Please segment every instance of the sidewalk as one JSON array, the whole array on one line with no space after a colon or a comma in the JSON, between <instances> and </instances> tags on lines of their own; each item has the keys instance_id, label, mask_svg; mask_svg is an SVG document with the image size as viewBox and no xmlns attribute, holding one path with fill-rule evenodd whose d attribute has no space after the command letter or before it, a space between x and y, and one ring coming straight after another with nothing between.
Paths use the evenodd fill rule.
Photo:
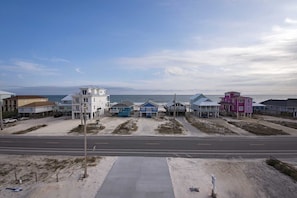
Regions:
<instances>
[{"instance_id":1,"label":"sidewalk","mask_svg":"<svg viewBox=\"0 0 297 198\"><path fill-rule=\"evenodd\" d=\"M166 158L148 157L119 157L108 174L106 178L98 192L95 198L157 198L173 198L174 194Z\"/></svg>"}]
</instances>

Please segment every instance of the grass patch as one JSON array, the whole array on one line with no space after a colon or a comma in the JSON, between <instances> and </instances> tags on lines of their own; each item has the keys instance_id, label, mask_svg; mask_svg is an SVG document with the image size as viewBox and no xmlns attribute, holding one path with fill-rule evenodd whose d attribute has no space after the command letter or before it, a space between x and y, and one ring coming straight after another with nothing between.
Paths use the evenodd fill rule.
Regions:
<instances>
[{"instance_id":1,"label":"grass patch","mask_svg":"<svg viewBox=\"0 0 297 198\"><path fill-rule=\"evenodd\" d=\"M137 126L136 122L132 120L129 120L121 124L115 129L114 130L112 133L113 134L130 135L133 131L136 131L138 127Z\"/></svg>"},{"instance_id":2,"label":"grass patch","mask_svg":"<svg viewBox=\"0 0 297 198\"><path fill-rule=\"evenodd\" d=\"M297 123L285 121L279 121L269 120L265 120L276 124L277 124L291 128L296 129L297 129Z\"/></svg>"},{"instance_id":3,"label":"grass patch","mask_svg":"<svg viewBox=\"0 0 297 198\"><path fill-rule=\"evenodd\" d=\"M103 125L99 125L99 126L95 123L89 123L88 125L87 123L86 132L88 134L97 134L99 131L104 129L105 127ZM74 128L69 132L67 133L76 133L83 134L84 132L84 125L80 125L82 124L78 125L78 126Z\"/></svg>"},{"instance_id":4,"label":"grass patch","mask_svg":"<svg viewBox=\"0 0 297 198\"><path fill-rule=\"evenodd\" d=\"M211 134L237 134L235 133L229 129L221 125L215 123L207 122L203 122L198 119L191 114L190 113L186 113L185 117L188 122L193 126L199 130L206 133Z\"/></svg>"},{"instance_id":5,"label":"grass patch","mask_svg":"<svg viewBox=\"0 0 297 198\"><path fill-rule=\"evenodd\" d=\"M182 134L183 130L183 125L181 125L178 121L174 119L170 119L169 121L163 124L159 125L157 129L156 129L159 133L164 134Z\"/></svg>"},{"instance_id":6,"label":"grass patch","mask_svg":"<svg viewBox=\"0 0 297 198\"><path fill-rule=\"evenodd\" d=\"M269 127L256 123L250 123L239 121L240 122L228 121L228 123L240 128L241 128L251 133L258 135L290 135L282 130L276 129Z\"/></svg>"},{"instance_id":7,"label":"grass patch","mask_svg":"<svg viewBox=\"0 0 297 198\"><path fill-rule=\"evenodd\" d=\"M40 128L48 126L45 124L41 124L43 125L39 125L32 127L28 128L28 129L15 132L12 134L25 134L31 132Z\"/></svg>"},{"instance_id":8,"label":"grass patch","mask_svg":"<svg viewBox=\"0 0 297 198\"><path fill-rule=\"evenodd\" d=\"M271 158L266 160L266 163L271 166L278 170L280 172L288 176L294 180L296 183L297 181L297 169L291 165L287 163L286 163L274 158Z\"/></svg>"}]
</instances>

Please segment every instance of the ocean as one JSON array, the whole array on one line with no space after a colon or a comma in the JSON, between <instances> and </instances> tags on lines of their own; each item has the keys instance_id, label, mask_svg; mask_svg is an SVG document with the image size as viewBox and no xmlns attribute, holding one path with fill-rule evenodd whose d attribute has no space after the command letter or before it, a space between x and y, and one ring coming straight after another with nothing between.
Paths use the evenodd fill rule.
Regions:
<instances>
[{"instance_id":1,"label":"ocean","mask_svg":"<svg viewBox=\"0 0 297 198\"><path fill-rule=\"evenodd\" d=\"M110 102L112 103L116 103L124 101L130 101L134 103L143 103L148 100L151 100L157 103L166 103L173 100L174 99L174 95L110 95ZM259 103L269 99L282 99L293 98L297 98L297 95L243 95L253 98L253 101ZM49 99L49 101L56 102L60 102L62 98L63 98L67 95L42 95L45 97ZM184 103L188 103L192 95L176 95L176 101ZM223 97L223 95L204 95L210 99L215 102L219 102L221 97Z\"/></svg>"}]
</instances>

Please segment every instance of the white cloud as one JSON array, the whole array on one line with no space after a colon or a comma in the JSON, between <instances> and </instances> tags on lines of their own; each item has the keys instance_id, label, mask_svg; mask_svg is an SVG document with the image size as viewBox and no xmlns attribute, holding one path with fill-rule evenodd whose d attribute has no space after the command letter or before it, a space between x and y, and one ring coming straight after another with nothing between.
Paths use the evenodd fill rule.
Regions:
<instances>
[{"instance_id":1,"label":"white cloud","mask_svg":"<svg viewBox=\"0 0 297 198\"><path fill-rule=\"evenodd\" d=\"M75 68L75 71L78 73L82 73L80 74L84 73L79 69L81 68Z\"/></svg>"},{"instance_id":2,"label":"white cloud","mask_svg":"<svg viewBox=\"0 0 297 198\"><path fill-rule=\"evenodd\" d=\"M297 24L297 20L295 20L290 18L286 18L285 21L285 23L292 24Z\"/></svg>"},{"instance_id":3,"label":"white cloud","mask_svg":"<svg viewBox=\"0 0 297 198\"><path fill-rule=\"evenodd\" d=\"M289 92L296 91L297 71L297 26L274 26L271 32L263 34L256 44L240 47L225 47L215 48L208 50L159 51L142 57L126 57L118 60L119 63L126 66L131 69L154 69L158 69L164 75L155 79L142 82L143 87L170 89L174 88L179 89L185 89L206 88L210 90L219 89L243 89L251 91L263 93L261 90L269 90L273 89L275 92L284 90ZM293 23L293 20L285 20L288 22ZM285 83L287 89L282 89Z\"/></svg>"},{"instance_id":4,"label":"white cloud","mask_svg":"<svg viewBox=\"0 0 297 198\"><path fill-rule=\"evenodd\" d=\"M18 61L13 61L11 64L7 65L0 65L0 69L1 69L4 71L8 71L12 73L19 73L21 72L34 75L59 75L58 70L56 69L47 67L40 64L25 61L21 61L17 60Z\"/></svg>"}]
</instances>

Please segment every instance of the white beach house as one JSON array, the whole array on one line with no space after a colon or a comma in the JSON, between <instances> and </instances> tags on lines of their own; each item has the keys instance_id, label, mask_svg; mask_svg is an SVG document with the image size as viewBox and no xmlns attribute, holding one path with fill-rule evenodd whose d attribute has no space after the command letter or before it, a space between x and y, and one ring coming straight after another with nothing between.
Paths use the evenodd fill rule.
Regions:
<instances>
[{"instance_id":1,"label":"white beach house","mask_svg":"<svg viewBox=\"0 0 297 198\"><path fill-rule=\"evenodd\" d=\"M70 95L72 94L68 95L61 99L61 102L57 103L57 107L56 111L63 115L67 116L71 116L72 114L72 95Z\"/></svg>"},{"instance_id":2,"label":"white beach house","mask_svg":"<svg viewBox=\"0 0 297 198\"><path fill-rule=\"evenodd\" d=\"M85 87L87 88L80 88L80 92L76 93L77 94L72 95L72 119L81 119L82 114L83 116L84 109L85 107L86 114L89 119L94 119L98 116L104 114L104 111L109 109L110 103L110 98L108 94L107 96L107 91L106 89L90 87Z\"/></svg>"}]
</instances>

